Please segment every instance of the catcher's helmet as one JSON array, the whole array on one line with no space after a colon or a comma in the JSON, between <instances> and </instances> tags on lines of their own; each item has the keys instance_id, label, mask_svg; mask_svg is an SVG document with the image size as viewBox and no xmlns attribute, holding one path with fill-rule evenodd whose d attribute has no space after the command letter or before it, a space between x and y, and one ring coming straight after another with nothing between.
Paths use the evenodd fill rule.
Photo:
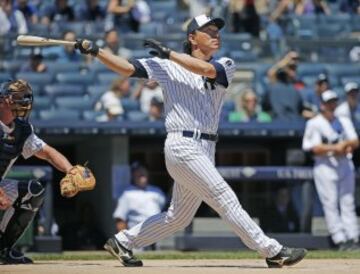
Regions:
<instances>
[{"instance_id":1,"label":"catcher's helmet","mask_svg":"<svg viewBox=\"0 0 360 274\"><path fill-rule=\"evenodd\" d=\"M7 100L11 107L14 117L26 119L29 117L32 107L33 99L33 95L31 86L24 80L12 80L14 81L9 81L2 84L0 88L0 100Z\"/></svg>"}]
</instances>

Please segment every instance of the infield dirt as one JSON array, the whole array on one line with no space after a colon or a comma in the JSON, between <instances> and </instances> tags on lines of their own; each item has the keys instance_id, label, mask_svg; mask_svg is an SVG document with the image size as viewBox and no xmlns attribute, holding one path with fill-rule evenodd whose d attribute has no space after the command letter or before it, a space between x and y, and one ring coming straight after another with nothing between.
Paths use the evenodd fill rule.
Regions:
<instances>
[{"instance_id":1,"label":"infield dirt","mask_svg":"<svg viewBox=\"0 0 360 274\"><path fill-rule=\"evenodd\" d=\"M33 265L0 265L0 273L3 274L89 274L125 273L148 274L198 274L202 273L207 274L217 273L222 274L234 273L238 274L245 273L312 273L317 274L360 273L360 259L327 259L305 260L294 266L280 269L268 269L264 261L259 259L243 259L241 260L144 260L144 267L140 268L126 268L121 266L120 263L114 260L90 261L41 261L37 262Z\"/></svg>"}]
</instances>

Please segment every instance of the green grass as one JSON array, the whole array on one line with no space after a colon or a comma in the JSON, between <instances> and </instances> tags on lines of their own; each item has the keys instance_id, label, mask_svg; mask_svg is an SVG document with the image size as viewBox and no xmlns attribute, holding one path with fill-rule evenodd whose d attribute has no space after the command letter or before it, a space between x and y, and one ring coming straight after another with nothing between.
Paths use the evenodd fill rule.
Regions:
<instances>
[{"instance_id":1,"label":"green grass","mask_svg":"<svg viewBox=\"0 0 360 274\"><path fill-rule=\"evenodd\" d=\"M201 259L260 259L256 252L246 251L231 252L227 251L220 252L218 251L182 252L179 251L157 251L153 252L138 253L136 257L146 260L169 260L186 259L190 260ZM26 254L36 261L47 260L104 260L115 259L105 251L70 251L72 252L54 253L32 253ZM360 259L360 252L348 252L326 251L310 251L307 256L308 259Z\"/></svg>"}]
</instances>

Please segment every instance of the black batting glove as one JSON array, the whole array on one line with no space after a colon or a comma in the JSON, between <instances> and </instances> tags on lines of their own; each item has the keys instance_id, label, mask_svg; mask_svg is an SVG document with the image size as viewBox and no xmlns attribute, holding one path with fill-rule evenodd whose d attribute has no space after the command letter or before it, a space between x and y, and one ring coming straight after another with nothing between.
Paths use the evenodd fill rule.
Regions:
<instances>
[{"instance_id":1,"label":"black batting glove","mask_svg":"<svg viewBox=\"0 0 360 274\"><path fill-rule=\"evenodd\" d=\"M154 56L158 57L162 59L169 59L170 57L170 55L171 49L170 49L163 45L158 41L153 39L147 39L145 40L144 41L144 47L153 49L149 51L149 53Z\"/></svg>"},{"instance_id":2,"label":"black batting glove","mask_svg":"<svg viewBox=\"0 0 360 274\"><path fill-rule=\"evenodd\" d=\"M99 47L93 42L88 40L82 39L77 39L75 44L74 47L74 48L79 50L82 54L87 54L85 55L91 54L91 55L96 57L97 56L99 51Z\"/></svg>"}]
</instances>

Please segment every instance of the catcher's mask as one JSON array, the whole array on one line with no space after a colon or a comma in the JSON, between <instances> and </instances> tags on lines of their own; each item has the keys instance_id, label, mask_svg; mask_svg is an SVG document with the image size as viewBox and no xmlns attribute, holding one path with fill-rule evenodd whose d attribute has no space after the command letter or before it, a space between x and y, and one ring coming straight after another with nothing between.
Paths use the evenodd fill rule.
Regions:
<instances>
[{"instance_id":1,"label":"catcher's mask","mask_svg":"<svg viewBox=\"0 0 360 274\"><path fill-rule=\"evenodd\" d=\"M9 81L2 84L0 88L0 100L5 100L10 104L11 110L14 116L18 118L27 119L29 116L32 109L33 98L32 89L28 83L24 80L15 80L13 81Z\"/></svg>"}]
</instances>

